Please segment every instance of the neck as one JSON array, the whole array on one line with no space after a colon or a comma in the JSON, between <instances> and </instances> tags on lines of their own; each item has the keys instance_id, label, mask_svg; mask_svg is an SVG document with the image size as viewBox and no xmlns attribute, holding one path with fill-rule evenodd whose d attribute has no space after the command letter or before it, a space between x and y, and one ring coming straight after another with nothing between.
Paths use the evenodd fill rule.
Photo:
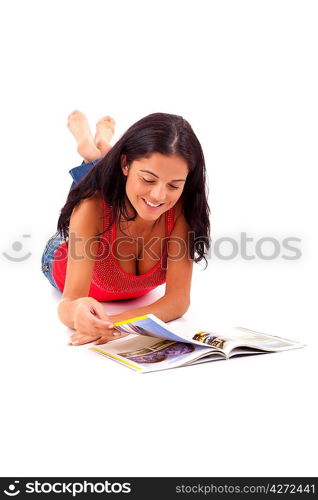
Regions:
<instances>
[{"instance_id":1,"label":"neck","mask_svg":"<svg viewBox=\"0 0 318 500\"><path fill-rule=\"evenodd\" d=\"M138 215L137 214L136 220L131 222L134 222L134 226L136 229L137 234L142 233L148 233L154 230L158 225L160 220L161 220L161 216L156 219L157 220L152 221L148 221L144 219L143 219Z\"/></svg>"},{"instance_id":2,"label":"neck","mask_svg":"<svg viewBox=\"0 0 318 500\"><path fill-rule=\"evenodd\" d=\"M155 220L151 220L149 221L142 218L137 214L136 219L131 221L122 220L123 225L123 229L126 228L130 232L132 237L139 237L147 235L151 233L158 225L161 219L162 214ZM130 203L126 203L126 209L129 216L133 216L133 212Z\"/></svg>"}]
</instances>

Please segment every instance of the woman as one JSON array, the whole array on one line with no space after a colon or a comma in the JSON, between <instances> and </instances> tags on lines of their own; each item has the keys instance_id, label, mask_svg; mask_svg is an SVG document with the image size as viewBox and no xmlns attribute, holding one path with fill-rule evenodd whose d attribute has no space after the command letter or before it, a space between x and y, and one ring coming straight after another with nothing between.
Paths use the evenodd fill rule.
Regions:
<instances>
[{"instance_id":1,"label":"woman","mask_svg":"<svg viewBox=\"0 0 318 500\"><path fill-rule=\"evenodd\" d=\"M150 313L167 322L182 316L190 305L190 291L193 263L204 259L210 244L210 229L204 156L200 144L189 123L180 116L163 113L153 113L139 120L126 131L112 148L109 144L114 131L115 121L108 116L98 121L94 139L84 113L75 110L69 117L68 126L78 143L77 150L84 160L81 166L71 169L70 173L74 180L58 221L57 231L47 244L42 257L42 270L52 285L63 292L58 308L59 319L67 326L76 331L71 337L74 346L94 341L97 345L113 340L120 334L114 328L115 322ZM163 283L167 283L164 296L149 305L114 315L108 315L100 302L139 297Z\"/></svg>"}]
</instances>

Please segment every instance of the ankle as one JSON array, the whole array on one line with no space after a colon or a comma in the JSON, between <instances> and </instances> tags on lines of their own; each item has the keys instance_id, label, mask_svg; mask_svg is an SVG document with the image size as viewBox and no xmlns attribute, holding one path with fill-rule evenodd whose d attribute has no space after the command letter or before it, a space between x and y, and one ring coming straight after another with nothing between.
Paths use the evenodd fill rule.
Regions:
<instances>
[{"instance_id":1,"label":"ankle","mask_svg":"<svg viewBox=\"0 0 318 500\"><path fill-rule=\"evenodd\" d=\"M95 141L95 144L102 156L104 156L111 150L112 146L106 141L102 139L98 139L100 140Z\"/></svg>"}]
</instances>

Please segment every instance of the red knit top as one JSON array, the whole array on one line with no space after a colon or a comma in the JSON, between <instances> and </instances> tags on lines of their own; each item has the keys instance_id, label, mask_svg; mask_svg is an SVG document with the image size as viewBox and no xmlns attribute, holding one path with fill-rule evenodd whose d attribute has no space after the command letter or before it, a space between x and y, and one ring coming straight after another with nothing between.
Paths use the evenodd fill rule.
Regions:
<instances>
[{"instance_id":1,"label":"red knit top","mask_svg":"<svg viewBox=\"0 0 318 500\"><path fill-rule=\"evenodd\" d=\"M112 251L111 250L116 239L116 223L114 222L110 229L102 235L94 267L91 285L89 291L88 296L92 297L99 301L108 301L135 298L144 295L166 281L167 256L167 239L170 235L174 225L174 207L165 212L165 227L166 227L164 247L161 259L145 274L137 275L133 275L122 269ZM54 259L52 265L52 269L53 277L60 290L63 291L65 282L67 263L68 242L67 241L60 244L54 254ZM108 226L112 212L112 208L103 199L104 209L104 218L105 224L103 230Z\"/></svg>"}]
</instances>

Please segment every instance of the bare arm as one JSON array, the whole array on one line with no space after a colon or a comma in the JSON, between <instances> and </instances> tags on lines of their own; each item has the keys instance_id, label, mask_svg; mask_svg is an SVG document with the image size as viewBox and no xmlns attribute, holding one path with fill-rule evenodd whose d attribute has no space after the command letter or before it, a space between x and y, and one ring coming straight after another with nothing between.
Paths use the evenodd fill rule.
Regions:
<instances>
[{"instance_id":1,"label":"bare arm","mask_svg":"<svg viewBox=\"0 0 318 500\"><path fill-rule=\"evenodd\" d=\"M68 249L68 257L65 284L62 297L58 307L58 314L61 321L67 326L74 329L74 317L76 309L80 300L93 305L98 301L92 298L87 296L89 291L96 257L99 246L99 239L95 235L99 232L98 217L101 213L99 197L95 196L81 201L74 209L70 219Z\"/></svg>"},{"instance_id":2,"label":"bare arm","mask_svg":"<svg viewBox=\"0 0 318 500\"><path fill-rule=\"evenodd\" d=\"M165 294L165 295L156 301L149 305L134 309L115 315L109 315L109 317L113 323L126 320L135 317L145 315L150 313L156 315L160 319L165 322L171 321L180 317L186 312L187 308L183 307L181 303L175 302L175 299Z\"/></svg>"}]
</instances>

